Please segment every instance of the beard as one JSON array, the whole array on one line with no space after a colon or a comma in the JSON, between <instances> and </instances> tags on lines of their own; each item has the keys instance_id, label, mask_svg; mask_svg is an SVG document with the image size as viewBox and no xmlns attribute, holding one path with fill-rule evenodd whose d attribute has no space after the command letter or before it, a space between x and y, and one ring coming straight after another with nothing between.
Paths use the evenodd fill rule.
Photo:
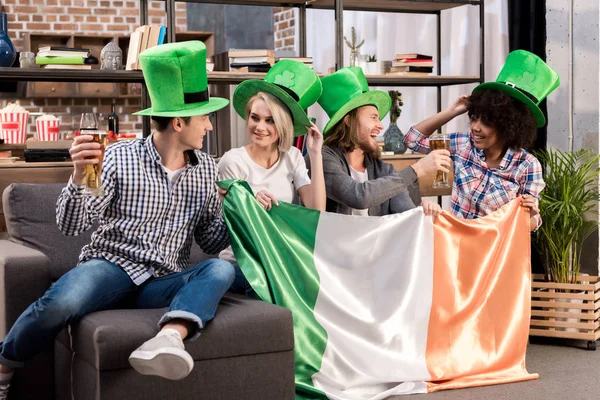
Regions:
<instances>
[{"instance_id":1,"label":"beard","mask_svg":"<svg viewBox=\"0 0 600 400\"><path fill-rule=\"evenodd\" d=\"M364 152L366 154L370 155L371 157L375 159L379 159L381 156L381 148L377 144L373 145L370 141L368 137L367 139L361 140L359 146Z\"/></svg>"}]
</instances>

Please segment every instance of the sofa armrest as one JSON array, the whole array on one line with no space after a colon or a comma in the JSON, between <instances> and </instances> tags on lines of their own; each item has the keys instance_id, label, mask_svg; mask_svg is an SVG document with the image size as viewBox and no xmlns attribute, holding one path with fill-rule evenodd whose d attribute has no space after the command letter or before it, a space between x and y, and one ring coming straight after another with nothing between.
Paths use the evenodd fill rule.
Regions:
<instances>
[{"instance_id":1,"label":"sofa armrest","mask_svg":"<svg viewBox=\"0 0 600 400\"><path fill-rule=\"evenodd\" d=\"M42 253L38 251L7 240L0 240L0 338L3 339L21 313L33 302L42 296L51 285L50 263L48 258Z\"/></svg>"}]
</instances>

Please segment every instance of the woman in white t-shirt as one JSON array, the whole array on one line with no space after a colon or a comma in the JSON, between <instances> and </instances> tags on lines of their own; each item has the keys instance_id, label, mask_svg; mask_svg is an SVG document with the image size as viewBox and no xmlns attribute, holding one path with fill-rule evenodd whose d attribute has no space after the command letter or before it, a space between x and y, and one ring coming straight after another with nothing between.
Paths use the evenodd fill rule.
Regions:
<instances>
[{"instance_id":1,"label":"woman in white t-shirt","mask_svg":"<svg viewBox=\"0 0 600 400\"><path fill-rule=\"evenodd\" d=\"M298 198L304 206L323 211L326 206L326 195L321 152L323 141L323 137L316 125L310 122L304 110L317 101L322 91L322 86L319 78L313 70L302 63L291 60L282 60L275 64L267 74L264 80L248 80L239 85L233 95L233 105L237 113L246 120L250 143L245 146L233 149L224 154L218 164L220 180L239 178L247 181L255 194L258 202L267 210L278 205L278 201L297 202ZM298 148L292 146L294 136L306 135L306 148L310 159L312 181L309 175L302 154ZM231 291L250 293L251 289L237 267L238 273ZM235 264L235 258L230 247L221 252L219 257Z\"/></svg>"}]
</instances>

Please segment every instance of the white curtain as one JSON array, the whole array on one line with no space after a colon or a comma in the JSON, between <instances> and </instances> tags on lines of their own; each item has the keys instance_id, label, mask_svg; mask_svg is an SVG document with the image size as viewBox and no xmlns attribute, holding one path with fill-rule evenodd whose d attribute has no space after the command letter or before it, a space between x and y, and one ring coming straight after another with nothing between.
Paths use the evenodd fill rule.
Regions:
<instances>
[{"instance_id":1,"label":"white curtain","mask_svg":"<svg viewBox=\"0 0 600 400\"><path fill-rule=\"evenodd\" d=\"M361 54L376 54L378 60L393 60L396 53L417 53L433 55L436 66L437 46L436 15L345 11L343 17L345 36L350 37L351 27L355 27L359 39L365 39L365 43L360 50ZM465 75L478 76L480 65L480 40L479 7L467 5L443 11L441 15L442 39L442 75ZM508 53L508 13L506 0L485 0L485 81L494 81ZM325 74L335 63L334 41L335 35L334 11L307 9L307 55L312 56L315 70ZM406 132L410 126L436 113L437 109L437 89L433 87L397 87L403 94L404 105L398 123L402 131ZM442 109L459 95L471 92L476 84L444 87L442 91ZM451 122L446 126L445 131L463 131L468 129L468 120L465 115ZM318 126L322 129L329 118L318 105L314 105L309 110L310 116L316 117ZM349 48L344 44L344 65L348 65L349 57ZM370 89L391 90L390 86ZM387 127L389 120L387 116L383 123Z\"/></svg>"}]
</instances>

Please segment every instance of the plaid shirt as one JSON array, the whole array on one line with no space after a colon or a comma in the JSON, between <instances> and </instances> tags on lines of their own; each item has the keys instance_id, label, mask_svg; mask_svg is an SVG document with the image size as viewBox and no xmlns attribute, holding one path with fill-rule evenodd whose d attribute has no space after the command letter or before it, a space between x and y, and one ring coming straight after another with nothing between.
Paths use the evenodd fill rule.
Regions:
<instances>
[{"instance_id":1,"label":"plaid shirt","mask_svg":"<svg viewBox=\"0 0 600 400\"><path fill-rule=\"evenodd\" d=\"M190 152L190 160L171 188L167 174L161 165L161 159L150 137L144 140L127 141L109 146L103 159L102 184L106 195L99 197L83 195L83 185L75 185L71 179L60 195L57 204L57 222L60 229L65 235L76 235L88 229L97 221L100 227L91 235L91 243L83 247L79 259L80 263L92 258L103 258L120 266L130 277L135 284L139 285L152 276L162 276L184 270L189 262L193 235L204 252L213 255L229 245L229 239L216 188L217 168L213 158L199 151Z\"/></svg>"},{"instance_id":2,"label":"plaid shirt","mask_svg":"<svg viewBox=\"0 0 600 400\"><path fill-rule=\"evenodd\" d=\"M485 156L483 151L475 147L470 133L450 133L450 150L454 168L454 178L451 205L452 211L455 215L467 219L474 219L489 214L514 199L519 195L528 194L539 200L539 196L545 185L542 175L542 169L538 160L531 154L524 150L515 151L511 149L507 150L498 168L488 168L485 162ZM427 137L412 127L404 139L405 146L416 152L425 154L430 152Z\"/></svg>"}]
</instances>

